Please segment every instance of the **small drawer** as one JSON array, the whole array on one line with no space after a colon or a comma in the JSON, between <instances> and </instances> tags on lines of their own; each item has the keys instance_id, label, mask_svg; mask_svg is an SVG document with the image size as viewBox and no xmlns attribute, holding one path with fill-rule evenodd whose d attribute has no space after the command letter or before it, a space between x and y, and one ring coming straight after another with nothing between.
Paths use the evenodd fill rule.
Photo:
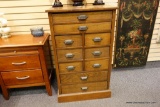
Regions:
<instances>
[{"instance_id":1,"label":"small drawer","mask_svg":"<svg viewBox=\"0 0 160 107\"><path fill-rule=\"evenodd\" d=\"M61 86L62 92L62 94L75 93L82 92L86 92L97 91L109 89L107 87L107 81L102 81L104 82L100 82L88 83L81 84L67 85L63 85Z\"/></svg>"},{"instance_id":2,"label":"small drawer","mask_svg":"<svg viewBox=\"0 0 160 107\"><path fill-rule=\"evenodd\" d=\"M72 35L67 35L65 36L57 36L55 37L56 41L56 44L57 48L62 48L75 47L82 47L82 37L79 35L70 36Z\"/></svg>"},{"instance_id":3,"label":"small drawer","mask_svg":"<svg viewBox=\"0 0 160 107\"><path fill-rule=\"evenodd\" d=\"M85 42L86 40L85 45L86 47L97 46L104 46L112 44L111 43L111 34L109 33L100 33L96 34L85 34Z\"/></svg>"},{"instance_id":4,"label":"small drawer","mask_svg":"<svg viewBox=\"0 0 160 107\"><path fill-rule=\"evenodd\" d=\"M42 71L40 70L27 70L25 71L19 71L5 72L1 72L1 75L6 86L7 85L19 85L23 84L24 86L24 84L37 83L43 82Z\"/></svg>"},{"instance_id":5,"label":"small drawer","mask_svg":"<svg viewBox=\"0 0 160 107\"><path fill-rule=\"evenodd\" d=\"M107 71L94 71L96 72L92 72L80 73L75 73L65 74L61 74L60 77L61 84L67 84L82 83L90 82L101 81L106 81L107 79Z\"/></svg>"},{"instance_id":6,"label":"small drawer","mask_svg":"<svg viewBox=\"0 0 160 107\"><path fill-rule=\"evenodd\" d=\"M101 11L103 12L85 12L73 13L53 14L53 24L59 24L74 23L81 23L86 22L84 23L93 22L102 22L110 20L112 20L112 11L104 11L106 12Z\"/></svg>"},{"instance_id":7,"label":"small drawer","mask_svg":"<svg viewBox=\"0 0 160 107\"><path fill-rule=\"evenodd\" d=\"M20 55L6 56L0 57L0 69L3 71L11 70L15 70L30 69L41 68L39 59L39 55L37 54L32 54L30 55Z\"/></svg>"},{"instance_id":8,"label":"small drawer","mask_svg":"<svg viewBox=\"0 0 160 107\"><path fill-rule=\"evenodd\" d=\"M54 25L54 31L55 35L59 35L70 34L79 34L83 32L88 33L99 33L110 32L111 30L111 22L102 22L104 23L100 22L102 23L92 23L78 24L74 24L58 25Z\"/></svg>"},{"instance_id":9,"label":"small drawer","mask_svg":"<svg viewBox=\"0 0 160 107\"><path fill-rule=\"evenodd\" d=\"M104 70L108 70L108 65L109 67L108 63L109 65L109 60L107 59L101 59L101 60L87 61L85 61L85 70L88 71L93 71Z\"/></svg>"},{"instance_id":10,"label":"small drawer","mask_svg":"<svg viewBox=\"0 0 160 107\"><path fill-rule=\"evenodd\" d=\"M74 62L72 63L60 63L59 65L59 69L60 73L67 73L80 72L82 71L82 62Z\"/></svg>"},{"instance_id":11,"label":"small drawer","mask_svg":"<svg viewBox=\"0 0 160 107\"><path fill-rule=\"evenodd\" d=\"M57 50L58 61L61 62L65 61L69 61L82 60L82 49L71 49L67 50Z\"/></svg>"},{"instance_id":12,"label":"small drawer","mask_svg":"<svg viewBox=\"0 0 160 107\"><path fill-rule=\"evenodd\" d=\"M85 59L98 58L102 58L106 57L109 58L109 47L104 47L102 48L89 48L85 49Z\"/></svg>"}]
</instances>

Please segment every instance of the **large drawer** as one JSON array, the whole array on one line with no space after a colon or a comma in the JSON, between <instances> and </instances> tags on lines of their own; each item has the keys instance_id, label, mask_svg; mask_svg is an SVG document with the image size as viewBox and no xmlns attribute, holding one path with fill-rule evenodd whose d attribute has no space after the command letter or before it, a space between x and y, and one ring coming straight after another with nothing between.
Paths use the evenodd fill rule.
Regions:
<instances>
[{"instance_id":1,"label":"large drawer","mask_svg":"<svg viewBox=\"0 0 160 107\"><path fill-rule=\"evenodd\" d=\"M55 37L56 41L56 44L57 48L62 48L75 47L82 47L82 36L78 35L72 35L74 36L68 35L64 35L66 36L57 36Z\"/></svg>"},{"instance_id":2,"label":"large drawer","mask_svg":"<svg viewBox=\"0 0 160 107\"><path fill-rule=\"evenodd\" d=\"M59 72L62 73L68 73L81 72L82 70L82 62L71 62L73 63L69 62L67 63L60 63L59 66Z\"/></svg>"},{"instance_id":3,"label":"large drawer","mask_svg":"<svg viewBox=\"0 0 160 107\"><path fill-rule=\"evenodd\" d=\"M32 54L30 55L18 55L8 56L4 56L0 57L0 71L15 70L30 69L32 69L41 68L39 59L39 55L37 54Z\"/></svg>"},{"instance_id":4,"label":"large drawer","mask_svg":"<svg viewBox=\"0 0 160 107\"><path fill-rule=\"evenodd\" d=\"M81 60L82 60L82 49L70 49L66 50L57 50L58 61L60 62L67 61Z\"/></svg>"},{"instance_id":5,"label":"large drawer","mask_svg":"<svg viewBox=\"0 0 160 107\"><path fill-rule=\"evenodd\" d=\"M72 24L58 25L54 25L54 31L55 35L59 35L72 34L80 34L81 32L90 33L98 33L111 32L111 22L103 22L99 23L93 23L77 24Z\"/></svg>"},{"instance_id":6,"label":"large drawer","mask_svg":"<svg viewBox=\"0 0 160 107\"><path fill-rule=\"evenodd\" d=\"M28 70L24 71L19 71L5 72L1 72L1 75L6 86L7 85L18 85L22 84L25 85L23 84L38 83L43 82L43 80L42 71L40 70Z\"/></svg>"},{"instance_id":7,"label":"large drawer","mask_svg":"<svg viewBox=\"0 0 160 107\"><path fill-rule=\"evenodd\" d=\"M69 84L82 83L91 82L102 81L106 81L107 79L107 71L96 71L94 72L89 72L79 73L61 74L60 77L61 84Z\"/></svg>"},{"instance_id":8,"label":"large drawer","mask_svg":"<svg viewBox=\"0 0 160 107\"><path fill-rule=\"evenodd\" d=\"M89 22L102 22L110 20L112 20L112 11L104 11L106 12L100 11L102 12L84 12L74 13L70 13L54 14L52 15L53 23L54 24L60 24L75 23L81 23L86 22L84 23Z\"/></svg>"},{"instance_id":9,"label":"large drawer","mask_svg":"<svg viewBox=\"0 0 160 107\"><path fill-rule=\"evenodd\" d=\"M106 90L107 88L107 81L102 81L104 82L99 82L89 83L79 84L67 85L63 85L61 86L62 92L62 94L74 93L81 92L86 92L95 91Z\"/></svg>"},{"instance_id":10,"label":"large drawer","mask_svg":"<svg viewBox=\"0 0 160 107\"><path fill-rule=\"evenodd\" d=\"M95 71L104 70L108 70L109 62L109 60L107 59L103 59L99 60L87 61L85 61L85 71Z\"/></svg>"},{"instance_id":11,"label":"large drawer","mask_svg":"<svg viewBox=\"0 0 160 107\"><path fill-rule=\"evenodd\" d=\"M85 51L85 59L98 58L105 58L103 57L109 58L109 47L100 47L98 48L86 48Z\"/></svg>"},{"instance_id":12,"label":"large drawer","mask_svg":"<svg viewBox=\"0 0 160 107\"><path fill-rule=\"evenodd\" d=\"M86 47L97 46L104 46L112 44L111 43L111 34L109 33L98 33L94 34L85 34L85 45Z\"/></svg>"}]
</instances>

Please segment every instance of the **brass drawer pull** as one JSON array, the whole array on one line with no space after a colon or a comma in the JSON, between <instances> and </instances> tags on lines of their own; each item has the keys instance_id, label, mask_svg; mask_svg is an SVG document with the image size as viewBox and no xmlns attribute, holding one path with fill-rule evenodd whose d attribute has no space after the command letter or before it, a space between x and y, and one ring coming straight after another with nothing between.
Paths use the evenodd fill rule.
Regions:
<instances>
[{"instance_id":1,"label":"brass drawer pull","mask_svg":"<svg viewBox=\"0 0 160 107\"><path fill-rule=\"evenodd\" d=\"M81 90L86 91L88 88L89 87L81 87Z\"/></svg>"},{"instance_id":2,"label":"brass drawer pull","mask_svg":"<svg viewBox=\"0 0 160 107\"><path fill-rule=\"evenodd\" d=\"M30 76L25 76L23 77L16 77L16 79L20 80L24 80L30 78Z\"/></svg>"},{"instance_id":3,"label":"brass drawer pull","mask_svg":"<svg viewBox=\"0 0 160 107\"><path fill-rule=\"evenodd\" d=\"M100 51L95 51L91 53L95 56L99 56L103 53Z\"/></svg>"},{"instance_id":4,"label":"brass drawer pull","mask_svg":"<svg viewBox=\"0 0 160 107\"><path fill-rule=\"evenodd\" d=\"M67 53L65 56L67 57L65 58L73 58L74 56L75 55L71 53Z\"/></svg>"},{"instance_id":5,"label":"brass drawer pull","mask_svg":"<svg viewBox=\"0 0 160 107\"><path fill-rule=\"evenodd\" d=\"M68 66L65 68L69 71L71 71L75 69L75 66Z\"/></svg>"},{"instance_id":6,"label":"brass drawer pull","mask_svg":"<svg viewBox=\"0 0 160 107\"><path fill-rule=\"evenodd\" d=\"M93 37L93 41L95 42L99 42L103 39L99 37L95 37L94 39Z\"/></svg>"},{"instance_id":7,"label":"brass drawer pull","mask_svg":"<svg viewBox=\"0 0 160 107\"><path fill-rule=\"evenodd\" d=\"M17 62L12 62L12 65L22 65L26 64L25 60L24 62L16 63Z\"/></svg>"},{"instance_id":8,"label":"brass drawer pull","mask_svg":"<svg viewBox=\"0 0 160 107\"><path fill-rule=\"evenodd\" d=\"M78 18L78 20L85 20L89 17L86 15L80 15L76 18Z\"/></svg>"},{"instance_id":9,"label":"brass drawer pull","mask_svg":"<svg viewBox=\"0 0 160 107\"><path fill-rule=\"evenodd\" d=\"M82 78L81 76L81 80L87 80L89 78L87 76L83 76Z\"/></svg>"},{"instance_id":10,"label":"brass drawer pull","mask_svg":"<svg viewBox=\"0 0 160 107\"><path fill-rule=\"evenodd\" d=\"M74 41L72 40L65 40L64 43L65 45L69 45L73 44Z\"/></svg>"},{"instance_id":11,"label":"brass drawer pull","mask_svg":"<svg viewBox=\"0 0 160 107\"><path fill-rule=\"evenodd\" d=\"M100 68L101 66L101 64L93 64L93 68Z\"/></svg>"},{"instance_id":12,"label":"brass drawer pull","mask_svg":"<svg viewBox=\"0 0 160 107\"><path fill-rule=\"evenodd\" d=\"M79 28L79 31L85 31L89 28L86 26L79 26L78 30Z\"/></svg>"}]
</instances>

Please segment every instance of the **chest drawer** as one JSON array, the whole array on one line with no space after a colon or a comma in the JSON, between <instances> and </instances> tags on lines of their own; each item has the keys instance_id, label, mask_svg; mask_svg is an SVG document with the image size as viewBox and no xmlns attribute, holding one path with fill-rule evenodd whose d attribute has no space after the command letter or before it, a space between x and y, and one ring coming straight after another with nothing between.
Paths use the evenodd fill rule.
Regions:
<instances>
[{"instance_id":1,"label":"chest drawer","mask_svg":"<svg viewBox=\"0 0 160 107\"><path fill-rule=\"evenodd\" d=\"M6 86L7 85L16 85L25 84L36 83L43 82L42 71L40 70L27 70L25 71L20 71L6 72L1 72L1 75Z\"/></svg>"},{"instance_id":2,"label":"chest drawer","mask_svg":"<svg viewBox=\"0 0 160 107\"><path fill-rule=\"evenodd\" d=\"M85 51L85 59L97 58L101 58L105 57L109 58L109 47L101 47L103 48L100 47L98 48L86 48Z\"/></svg>"},{"instance_id":3,"label":"chest drawer","mask_svg":"<svg viewBox=\"0 0 160 107\"><path fill-rule=\"evenodd\" d=\"M58 25L54 25L54 31L55 35L70 34L78 34L85 31L85 33L96 33L105 32L109 32L111 29L111 22L102 22L100 23L93 23L77 24L72 24Z\"/></svg>"},{"instance_id":4,"label":"chest drawer","mask_svg":"<svg viewBox=\"0 0 160 107\"><path fill-rule=\"evenodd\" d=\"M111 34L109 33L97 33L99 34L95 33L97 34L85 34L85 42L86 40L85 45L86 47L91 46L104 46L112 44L111 43Z\"/></svg>"},{"instance_id":5,"label":"chest drawer","mask_svg":"<svg viewBox=\"0 0 160 107\"><path fill-rule=\"evenodd\" d=\"M104 59L100 60L88 61L85 61L85 70L88 71L94 71L103 70L107 70L108 69L108 65L109 61L108 59Z\"/></svg>"},{"instance_id":6,"label":"chest drawer","mask_svg":"<svg viewBox=\"0 0 160 107\"><path fill-rule=\"evenodd\" d=\"M61 73L60 78L61 84L68 84L83 83L89 82L102 81L106 81L107 79L107 71L96 71L98 72L94 71L96 72L92 72L80 73L76 73L68 74L64 74L62 75Z\"/></svg>"},{"instance_id":7,"label":"chest drawer","mask_svg":"<svg viewBox=\"0 0 160 107\"><path fill-rule=\"evenodd\" d=\"M66 23L64 24L69 23L79 23L86 22L84 23L89 22L98 22L102 21L100 22L111 20L112 18L112 11L107 11L103 12L103 11L101 12L85 12L73 13L53 14L52 16L53 20L53 24L61 24Z\"/></svg>"},{"instance_id":8,"label":"chest drawer","mask_svg":"<svg viewBox=\"0 0 160 107\"><path fill-rule=\"evenodd\" d=\"M67 35L63 36L57 36L55 37L56 41L56 44L57 48L61 48L74 47L82 47L82 37L80 35L76 35L72 36L70 35Z\"/></svg>"},{"instance_id":9,"label":"chest drawer","mask_svg":"<svg viewBox=\"0 0 160 107\"><path fill-rule=\"evenodd\" d=\"M70 73L76 72L80 71L78 72L82 71L82 62L74 62L72 63L60 63L59 66L59 72L62 73Z\"/></svg>"},{"instance_id":10,"label":"chest drawer","mask_svg":"<svg viewBox=\"0 0 160 107\"><path fill-rule=\"evenodd\" d=\"M4 71L11 70L18 70L27 69L40 68L40 63L38 54L33 54L29 55L22 55L6 56L0 57L0 69Z\"/></svg>"},{"instance_id":11,"label":"chest drawer","mask_svg":"<svg viewBox=\"0 0 160 107\"><path fill-rule=\"evenodd\" d=\"M57 50L58 60L59 62L68 61L78 60L82 60L82 49L70 49L66 50Z\"/></svg>"},{"instance_id":12,"label":"chest drawer","mask_svg":"<svg viewBox=\"0 0 160 107\"><path fill-rule=\"evenodd\" d=\"M61 86L62 90L62 94L74 93L81 92L89 92L93 91L106 90L107 88L107 81L103 81L105 82L101 82L87 83L81 84L67 85L63 85Z\"/></svg>"}]
</instances>

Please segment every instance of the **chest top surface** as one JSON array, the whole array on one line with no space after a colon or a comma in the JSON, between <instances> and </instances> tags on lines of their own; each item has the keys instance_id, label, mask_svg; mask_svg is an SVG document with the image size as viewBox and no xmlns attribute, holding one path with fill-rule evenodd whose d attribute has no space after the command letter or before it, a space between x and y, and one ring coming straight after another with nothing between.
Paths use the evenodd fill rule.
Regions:
<instances>
[{"instance_id":1,"label":"chest top surface","mask_svg":"<svg viewBox=\"0 0 160 107\"><path fill-rule=\"evenodd\" d=\"M16 47L20 47L24 46L22 47L27 46L40 46L44 45L44 44L47 39L49 35L50 34L44 34L44 36L38 37L34 37L30 34L22 34L20 35L13 35L9 38L3 38L5 39L0 38L0 48Z\"/></svg>"},{"instance_id":2,"label":"chest top surface","mask_svg":"<svg viewBox=\"0 0 160 107\"><path fill-rule=\"evenodd\" d=\"M105 4L107 5L98 5L86 4L88 5L80 6L75 6L69 5L65 5L62 7L51 8L45 11L47 12L51 13L49 12L53 13L68 12L79 12L77 11L81 12L85 11L83 12L88 11L96 11L100 10L98 11L109 10L114 10L118 8L117 6L111 5Z\"/></svg>"}]
</instances>

